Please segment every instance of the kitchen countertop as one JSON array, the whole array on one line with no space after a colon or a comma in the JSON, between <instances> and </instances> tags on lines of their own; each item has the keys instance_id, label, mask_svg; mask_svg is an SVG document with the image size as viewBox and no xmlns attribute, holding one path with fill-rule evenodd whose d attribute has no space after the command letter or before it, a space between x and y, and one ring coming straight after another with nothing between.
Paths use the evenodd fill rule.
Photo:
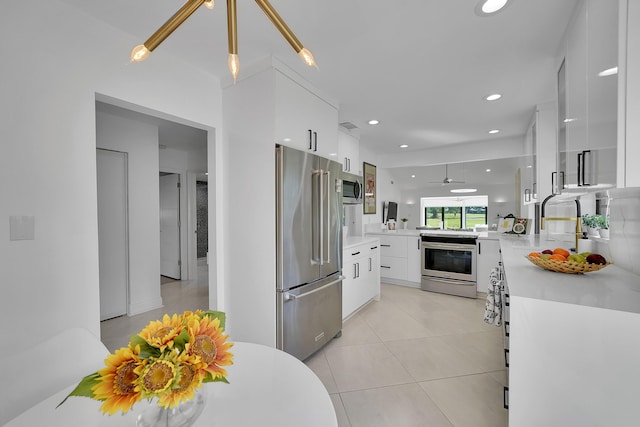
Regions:
<instances>
[{"instance_id":1,"label":"kitchen countertop","mask_svg":"<svg viewBox=\"0 0 640 427\"><path fill-rule=\"evenodd\" d=\"M418 236L423 234L428 235L439 235L462 236L471 236L476 237L479 239L488 239L497 240L499 237L499 233L492 231L477 232L446 230L429 230L407 229L401 229L397 230L382 230L374 232L367 232L367 235L387 235L410 236Z\"/></svg>"},{"instance_id":2,"label":"kitchen countertop","mask_svg":"<svg viewBox=\"0 0 640 427\"><path fill-rule=\"evenodd\" d=\"M640 276L636 275L613 264L601 270L580 275L560 273L544 270L527 260L526 256L529 252L550 249L560 246L558 241L548 241L538 235L520 236L503 234L499 238L504 269L509 291L511 296L530 298L640 314Z\"/></svg>"},{"instance_id":3,"label":"kitchen countertop","mask_svg":"<svg viewBox=\"0 0 640 427\"><path fill-rule=\"evenodd\" d=\"M347 236L343 241L343 250L348 249L361 244L370 243L377 243L379 239L377 237L367 236Z\"/></svg>"}]
</instances>

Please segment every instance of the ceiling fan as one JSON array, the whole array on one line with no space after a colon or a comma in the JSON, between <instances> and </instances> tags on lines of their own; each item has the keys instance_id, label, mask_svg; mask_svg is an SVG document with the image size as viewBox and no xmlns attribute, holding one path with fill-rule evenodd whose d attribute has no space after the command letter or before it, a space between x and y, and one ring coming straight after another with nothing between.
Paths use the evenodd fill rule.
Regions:
<instances>
[{"instance_id":1,"label":"ceiling fan","mask_svg":"<svg viewBox=\"0 0 640 427\"><path fill-rule=\"evenodd\" d=\"M438 183L443 185L452 184L461 184L466 182L464 181L454 180L448 176L448 166L449 165L445 164L445 176L442 181L433 181L430 183Z\"/></svg>"}]
</instances>

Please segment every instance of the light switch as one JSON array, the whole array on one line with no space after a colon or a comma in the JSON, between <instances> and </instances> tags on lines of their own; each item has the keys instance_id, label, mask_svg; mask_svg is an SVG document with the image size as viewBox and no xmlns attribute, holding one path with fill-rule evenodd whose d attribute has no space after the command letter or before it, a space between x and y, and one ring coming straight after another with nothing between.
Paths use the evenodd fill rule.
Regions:
<instances>
[{"instance_id":1,"label":"light switch","mask_svg":"<svg viewBox=\"0 0 640 427\"><path fill-rule=\"evenodd\" d=\"M10 216L10 240L34 240L35 234L35 218L32 216Z\"/></svg>"}]
</instances>

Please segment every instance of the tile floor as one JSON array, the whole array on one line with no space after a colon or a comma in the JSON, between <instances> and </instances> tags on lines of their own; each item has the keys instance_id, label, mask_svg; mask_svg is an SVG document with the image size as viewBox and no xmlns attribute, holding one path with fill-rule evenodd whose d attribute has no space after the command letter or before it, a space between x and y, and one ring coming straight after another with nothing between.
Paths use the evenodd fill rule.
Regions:
<instances>
[{"instance_id":1,"label":"tile floor","mask_svg":"<svg viewBox=\"0 0 640 427\"><path fill-rule=\"evenodd\" d=\"M376 427L447 426L500 427L507 426L507 411L503 409L502 392L506 379L503 358L501 329L483 324L484 298L470 299L427 292L407 287L383 284L380 301L374 301L345 322L342 337L335 339L305 362L318 376L327 388L335 407L340 427ZM101 323L102 340L111 351L126 344L129 336L163 314L208 307L208 290L204 282L167 281L162 286L163 308L139 315L108 320Z\"/></svg>"}]
</instances>

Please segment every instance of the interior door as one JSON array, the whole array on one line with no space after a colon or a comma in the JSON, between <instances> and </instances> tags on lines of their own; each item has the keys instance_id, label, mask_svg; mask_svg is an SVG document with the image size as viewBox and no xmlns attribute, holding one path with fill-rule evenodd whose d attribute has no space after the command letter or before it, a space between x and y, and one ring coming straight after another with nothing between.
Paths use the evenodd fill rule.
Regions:
<instances>
[{"instance_id":1,"label":"interior door","mask_svg":"<svg viewBox=\"0 0 640 427\"><path fill-rule=\"evenodd\" d=\"M180 257L180 178L179 174L162 174L159 179L160 221L160 263L161 275L178 280L181 278Z\"/></svg>"},{"instance_id":2,"label":"interior door","mask_svg":"<svg viewBox=\"0 0 640 427\"><path fill-rule=\"evenodd\" d=\"M97 176L99 259L100 320L103 320L127 314L128 272L128 229L127 206L127 153L97 149L96 157L97 167Z\"/></svg>"}]
</instances>

